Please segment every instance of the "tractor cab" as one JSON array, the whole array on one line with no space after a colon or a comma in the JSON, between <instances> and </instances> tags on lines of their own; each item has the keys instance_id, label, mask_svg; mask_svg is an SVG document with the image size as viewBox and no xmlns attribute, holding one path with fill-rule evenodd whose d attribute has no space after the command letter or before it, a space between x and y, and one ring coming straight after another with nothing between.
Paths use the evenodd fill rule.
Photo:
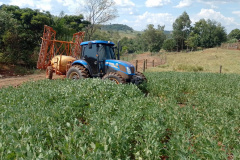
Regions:
<instances>
[{"instance_id":1,"label":"tractor cab","mask_svg":"<svg viewBox=\"0 0 240 160\"><path fill-rule=\"evenodd\" d=\"M113 42L105 41L86 41L88 42L83 42L81 43L82 49L81 59L86 61L89 65L89 69L93 77L102 77L105 73L105 64L106 60L112 60L116 59L116 57L114 51L114 44Z\"/></svg>"}]
</instances>

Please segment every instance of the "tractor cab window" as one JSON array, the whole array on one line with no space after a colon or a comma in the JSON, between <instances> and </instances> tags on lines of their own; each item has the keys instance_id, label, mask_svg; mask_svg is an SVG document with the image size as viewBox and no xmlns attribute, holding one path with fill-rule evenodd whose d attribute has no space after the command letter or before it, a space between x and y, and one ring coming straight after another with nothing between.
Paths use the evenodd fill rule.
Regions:
<instances>
[{"instance_id":1,"label":"tractor cab window","mask_svg":"<svg viewBox=\"0 0 240 160\"><path fill-rule=\"evenodd\" d=\"M98 49L99 59L100 61L108 59L115 59L114 48L113 46L100 44L98 45Z\"/></svg>"},{"instance_id":2,"label":"tractor cab window","mask_svg":"<svg viewBox=\"0 0 240 160\"><path fill-rule=\"evenodd\" d=\"M96 59L97 58L96 55L97 52L95 51L97 51L96 46L97 45L92 45L92 47L90 48L86 45L85 47L84 45L83 51L83 55L82 56L86 59L90 58L91 59Z\"/></svg>"}]
</instances>

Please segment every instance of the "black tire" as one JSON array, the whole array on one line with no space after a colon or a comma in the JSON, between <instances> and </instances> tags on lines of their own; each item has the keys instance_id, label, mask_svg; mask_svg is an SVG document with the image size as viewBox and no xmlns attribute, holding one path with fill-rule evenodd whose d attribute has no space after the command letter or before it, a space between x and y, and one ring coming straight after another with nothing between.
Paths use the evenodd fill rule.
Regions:
<instances>
[{"instance_id":1,"label":"black tire","mask_svg":"<svg viewBox=\"0 0 240 160\"><path fill-rule=\"evenodd\" d=\"M52 66L48 66L46 70L46 78L48 79L52 79L53 75L53 67Z\"/></svg>"},{"instance_id":2,"label":"black tire","mask_svg":"<svg viewBox=\"0 0 240 160\"><path fill-rule=\"evenodd\" d=\"M75 80L87 78L89 77L89 73L87 69L84 67L80 65L75 65L71 67L68 71L66 77L67 75L67 78Z\"/></svg>"},{"instance_id":3,"label":"black tire","mask_svg":"<svg viewBox=\"0 0 240 160\"><path fill-rule=\"evenodd\" d=\"M103 78L103 80L108 79L115 82L117 84L121 84L119 83L123 84L126 83L125 79L120 75L114 72L111 72L103 76L102 80Z\"/></svg>"},{"instance_id":4,"label":"black tire","mask_svg":"<svg viewBox=\"0 0 240 160\"><path fill-rule=\"evenodd\" d=\"M143 82L147 82L147 79L143 73L136 71L135 73L136 75L141 77L143 80Z\"/></svg>"}]
</instances>

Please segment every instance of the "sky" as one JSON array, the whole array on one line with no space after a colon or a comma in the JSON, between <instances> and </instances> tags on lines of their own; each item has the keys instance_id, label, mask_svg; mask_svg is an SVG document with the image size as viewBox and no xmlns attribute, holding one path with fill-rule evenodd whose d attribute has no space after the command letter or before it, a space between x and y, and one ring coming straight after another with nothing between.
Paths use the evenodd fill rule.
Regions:
<instances>
[{"instance_id":1,"label":"sky","mask_svg":"<svg viewBox=\"0 0 240 160\"><path fill-rule=\"evenodd\" d=\"M118 11L118 17L112 21L107 24L125 24L129 26L138 31L142 31L147 28L147 24L152 24L156 27L158 25L165 26L165 30L172 31L172 25L176 19L185 11L186 11L190 18L193 26L198 21L201 19L206 19L214 20L221 23L225 28L228 33L237 28L240 29L240 0L114 0L115 4ZM0 0L0 5L4 4L11 5L16 5L22 8L27 8L38 9L48 11L54 15L59 15L62 10L66 14L71 15L84 14L83 5L85 0Z\"/></svg>"}]
</instances>

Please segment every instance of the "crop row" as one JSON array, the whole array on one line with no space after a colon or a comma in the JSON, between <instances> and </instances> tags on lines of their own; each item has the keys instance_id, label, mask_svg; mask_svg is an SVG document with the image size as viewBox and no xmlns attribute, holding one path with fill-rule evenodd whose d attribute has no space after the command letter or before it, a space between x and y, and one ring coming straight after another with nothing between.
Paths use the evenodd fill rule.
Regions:
<instances>
[{"instance_id":1,"label":"crop row","mask_svg":"<svg viewBox=\"0 0 240 160\"><path fill-rule=\"evenodd\" d=\"M146 73L149 82L139 87L132 85L117 85L111 82L97 79L89 79L77 81L61 80L31 82L16 88L11 87L0 90L0 159L162 159L166 158L173 159L227 159L233 157L238 160L240 153L240 121L239 116L240 86L238 81L240 76L236 75L223 75L200 73L183 73L168 72L164 73ZM147 97L139 88L147 92Z\"/></svg>"}]
</instances>

